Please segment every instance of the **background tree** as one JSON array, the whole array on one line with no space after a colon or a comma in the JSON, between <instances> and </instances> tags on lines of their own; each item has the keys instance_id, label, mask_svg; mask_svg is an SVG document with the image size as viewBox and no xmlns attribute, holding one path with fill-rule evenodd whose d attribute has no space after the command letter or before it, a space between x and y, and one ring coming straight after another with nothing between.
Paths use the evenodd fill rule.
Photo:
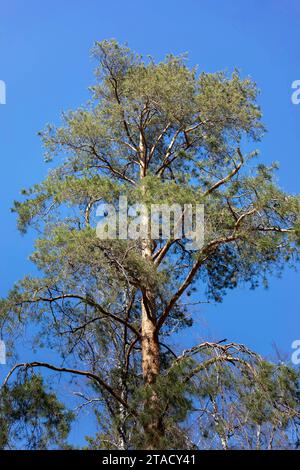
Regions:
<instances>
[{"instance_id":1,"label":"background tree","mask_svg":"<svg viewBox=\"0 0 300 470\"><path fill-rule=\"evenodd\" d=\"M16 364L5 382L6 388L17 370L50 369L70 376L80 389L77 393L84 401L81 406L92 406L99 421L100 433L89 438L90 446L100 448L146 448L150 449L200 447L274 447L298 445L299 396L298 375L285 365L270 365L242 345L205 342L181 353L172 351L172 336L194 323L188 300L200 284L206 286L202 296L219 302L227 291L246 281L252 288L267 281L268 274L281 271L286 264L294 263L299 253L299 197L286 194L275 184L273 176L275 166L255 165L256 150L248 152L250 143L260 139L264 131L259 108L256 103L257 89L250 79L241 79L236 70L230 77L223 73L207 74L188 69L184 57L169 56L162 62L146 61L115 41L95 43L93 54L98 63L91 101L86 106L63 115L63 127L49 126L41 133L46 150L46 161L60 158L60 163L43 182L24 192L25 201L15 203L14 210L18 213L20 231L25 232L29 226L37 227L40 234L31 258L40 273L35 277L27 277L18 283L1 305L3 329L7 337L14 338L26 323L36 323L36 346L47 345L57 350L64 365L50 364L42 361ZM119 195L126 195L130 204L142 202L146 205L161 203L205 204L205 243L201 249L187 250L187 239L152 240L150 236L137 240L100 240L96 234L96 208L100 201L117 206Z\"/></svg>"}]
</instances>

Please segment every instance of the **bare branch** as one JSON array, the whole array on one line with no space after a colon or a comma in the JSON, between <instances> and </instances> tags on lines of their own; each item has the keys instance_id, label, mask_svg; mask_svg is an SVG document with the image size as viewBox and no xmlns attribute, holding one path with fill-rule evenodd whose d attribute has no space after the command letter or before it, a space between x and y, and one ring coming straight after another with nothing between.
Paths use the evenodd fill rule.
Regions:
<instances>
[{"instance_id":1,"label":"bare branch","mask_svg":"<svg viewBox=\"0 0 300 470\"><path fill-rule=\"evenodd\" d=\"M169 302L159 320L157 324L157 331L161 328L169 314L171 310L177 302L181 296L190 285L194 279L194 278L200 267L206 260L209 254L211 254L220 244L229 243L237 239L237 236L231 235L233 236L226 237L212 241L202 250L190 271L183 282L178 289Z\"/></svg>"},{"instance_id":2,"label":"bare branch","mask_svg":"<svg viewBox=\"0 0 300 470\"><path fill-rule=\"evenodd\" d=\"M101 200L103 198L100 198L96 199L90 199L90 200L87 205L85 209L85 222L86 226L89 226L90 224L90 213L93 206L95 204Z\"/></svg>"},{"instance_id":3,"label":"bare branch","mask_svg":"<svg viewBox=\"0 0 300 470\"><path fill-rule=\"evenodd\" d=\"M21 368L25 368L25 369L29 368L42 367L59 372L70 373L76 375L84 376L90 379L95 381L102 387L114 398L120 403L127 409L129 408L127 403L114 391L110 385L109 385L98 376L90 371L86 371L62 367L58 367L48 363L42 362L33 362L29 363L20 363L15 365L10 371L6 377L2 386L6 386L10 378L16 369Z\"/></svg>"},{"instance_id":4,"label":"bare branch","mask_svg":"<svg viewBox=\"0 0 300 470\"><path fill-rule=\"evenodd\" d=\"M149 164L153 155L158 144L161 140L167 131L170 127L171 124L169 122L162 131L157 138L155 142L152 146L149 153L148 164Z\"/></svg>"},{"instance_id":5,"label":"bare branch","mask_svg":"<svg viewBox=\"0 0 300 470\"><path fill-rule=\"evenodd\" d=\"M162 165L157 169L156 174L159 176L161 176L164 170L164 169L172 162L168 160L171 154L176 141L178 136L182 130L182 129L180 126L174 134L167 149Z\"/></svg>"},{"instance_id":6,"label":"bare branch","mask_svg":"<svg viewBox=\"0 0 300 470\"><path fill-rule=\"evenodd\" d=\"M163 247L162 247L155 253L154 254L152 258L155 264L156 265L158 266L161 262L167 253L170 247L174 244L176 240L171 240L171 239L167 241Z\"/></svg>"},{"instance_id":7,"label":"bare branch","mask_svg":"<svg viewBox=\"0 0 300 470\"><path fill-rule=\"evenodd\" d=\"M238 173L244 162L244 161L243 157L239 148L238 147L237 152L241 160L240 162L227 176L221 179L217 182L204 193L204 196L206 196L222 185L231 180L234 175Z\"/></svg>"},{"instance_id":8,"label":"bare branch","mask_svg":"<svg viewBox=\"0 0 300 470\"><path fill-rule=\"evenodd\" d=\"M23 300L19 305L25 303L47 302L51 303L59 300L66 299L78 299L87 304L94 307L107 317L122 324L127 326L135 335L140 336L139 332L129 323L128 323L122 318L112 313L107 311L100 305L91 298L82 296L78 294L62 294L57 296L48 298L46 297L40 297L32 299L27 300Z\"/></svg>"}]
</instances>

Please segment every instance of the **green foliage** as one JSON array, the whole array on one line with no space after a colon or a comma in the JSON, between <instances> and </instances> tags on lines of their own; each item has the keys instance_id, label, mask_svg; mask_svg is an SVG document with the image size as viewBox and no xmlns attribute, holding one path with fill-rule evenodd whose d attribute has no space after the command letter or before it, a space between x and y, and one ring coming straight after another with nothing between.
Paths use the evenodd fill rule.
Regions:
<instances>
[{"instance_id":1,"label":"green foliage","mask_svg":"<svg viewBox=\"0 0 300 470\"><path fill-rule=\"evenodd\" d=\"M72 413L67 411L62 403L58 401L54 393L50 393L46 391L42 377L39 375L32 375L25 377L24 381L15 384L11 386L6 386L2 389L0 397L0 449L7 449L18 448L20 445L32 450L58 448L65 448L69 447L66 440L70 430L71 423L74 417Z\"/></svg>"},{"instance_id":2,"label":"green foliage","mask_svg":"<svg viewBox=\"0 0 300 470\"><path fill-rule=\"evenodd\" d=\"M204 346L174 362L173 341L183 328L192 326L194 317L187 298L197 295L199 286L203 302L210 298L220 303L227 291L245 283L252 288L267 284L270 275L281 273L285 266L298 262L300 241L300 200L298 195L289 195L278 187L275 177L277 163L268 167L256 161L259 152L251 147L261 139L264 129L257 101L258 90L251 78L242 78L238 72L201 73L188 67L186 57L169 55L163 61L145 60L115 40L95 43L92 53L97 62L96 82L91 88L91 100L84 107L63 114L61 126L48 125L40 134L45 148L45 159L57 164L44 181L22 192L23 200L13 203L20 231L24 233L30 227L37 228L39 233L31 259L38 274L22 279L0 303L1 330L7 342L10 355L27 325L36 323L30 339L41 356L43 347L50 346L70 366L69 375L82 379L82 388L77 394L95 413L99 430L95 436L88 436L88 446L95 448L130 448L143 446L145 430L153 418L158 420L163 431L156 445L162 448L192 448L196 441L198 447L288 447L298 442L291 430L299 427L298 374L290 368L262 362L243 348L238 349L239 357L220 349L220 345ZM187 249L187 240L101 240L96 236L97 203L110 203L117 209L121 195L127 196L129 204L205 204L205 242L203 247L192 251ZM10 418L3 421L2 446L25 447L26 435L17 436L24 420L32 429L28 445L36 448L64 444L70 419L54 396L45 392L40 377L32 376L27 382L10 385L11 398L3 391L1 407ZM141 356L141 304L147 300L147 314L156 327L155 338L160 344L160 373L153 384L144 384ZM146 405L153 394L157 397L155 409L147 410ZM145 257L145 241L149 252Z\"/></svg>"}]
</instances>

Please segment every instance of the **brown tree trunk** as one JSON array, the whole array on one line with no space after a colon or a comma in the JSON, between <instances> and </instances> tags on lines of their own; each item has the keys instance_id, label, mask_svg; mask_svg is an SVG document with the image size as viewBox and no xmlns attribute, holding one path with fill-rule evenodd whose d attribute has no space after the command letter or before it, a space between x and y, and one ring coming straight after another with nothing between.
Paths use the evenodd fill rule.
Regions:
<instances>
[{"instance_id":1,"label":"brown tree trunk","mask_svg":"<svg viewBox=\"0 0 300 470\"><path fill-rule=\"evenodd\" d=\"M141 311L141 325L142 333L141 337L142 361L142 369L144 382L145 386L150 387L150 395L144 404L144 410L147 417L144 425L145 439L145 448L148 450L155 450L160 448L160 443L163 436L163 430L161 425L159 397L155 388L156 380L160 372L160 354L158 336L156 332L156 315L155 296L149 287L146 286L142 294ZM140 175L141 181L147 175L146 155L146 150L142 134L141 133L139 146L140 152ZM148 239L142 241L142 257L150 263L152 262L152 241L148 233ZM148 228L148 219L145 224Z\"/></svg>"},{"instance_id":2,"label":"brown tree trunk","mask_svg":"<svg viewBox=\"0 0 300 470\"><path fill-rule=\"evenodd\" d=\"M159 349L159 345L157 336L155 330L155 320L150 318L146 308L143 301L142 308L142 363L143 375L145 384L151 385L155 383L156 379L159 374L160 368Z\"/></svg>"},{"instance_id":3,"label":"brown tree trunk","mask_svg":"<svg viewBox=\"0 0 300 470\"><path fill-rule=\"evenodd\" d=\"M161 440L163 436L163 431L160 418L160 407L159 398L155 389L156 380L160 372L160 354L158 338L156 331L156 323L155 300L153 295L149 289L145 289L142 300L141 312L142 316L141 320L142 324L142 339L141 343L142 351L142 367L144 382L147 387L150 387L150 397L144 402L144 410L147 417L144 427L145 435L145 449L150 450L159 449ZM149 242L144 241L143 257L149 259L151 252Z\"/></svg>"}]
</instances>

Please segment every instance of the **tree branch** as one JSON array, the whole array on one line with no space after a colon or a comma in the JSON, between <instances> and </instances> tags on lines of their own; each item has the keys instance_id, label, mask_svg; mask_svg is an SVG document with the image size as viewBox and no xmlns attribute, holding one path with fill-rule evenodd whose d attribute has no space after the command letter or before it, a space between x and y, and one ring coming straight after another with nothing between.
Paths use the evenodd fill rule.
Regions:
<instances>
[{"instance_id":1,"label":"tree branch","mask_svg":"<svg viewBox=\"0 0 300 470\"><path fill-rule=\"evenodd\" d=\"M237 152L241 160L240 162L227 176L221 179L217 182L204 193L204 196L206 196L222 185L229 181L234 175L238 173L244 162L244 160L239 148L238 147Z\"/></svg>"},{"instance_id":2,"label":"tree branch","mask_svg":"<svg viewBox=\"0 0 300 470\"><path fill-rule=\"evenodd\" d=\"M78 294L62 294L57 296L48 298L46 297L39 297L34 299L24 300L17 305L21 305L24 303L48 302L50 303L64 299L77 299L82 301L89 305L94 307L100 311L104 315L109 318L122 324L127 326L137 337L141 337L139 333L130 323L128 323L123 319L112 313L107 311L96 302L93 299L82 296Z\"/></svg>"},{"instance_id":3,"label":"tree branch","mask_svg":"<svg viewBox=\"0 0 300 470\"><path fill-rule=\"evenodd\" d=\"M213 252L215 248L221 244L232 242L239 237L233 235L231 236L212 241L202 250L189 273L188 274L177 291L173 296L166 307L158 322L156 327L157 331L161 328L169 314L171 310L177 302L181 296L190 285L203 262L206 260L208 255ZM204 259L202 255L206 255Z\"/></svg>"},{"instance_id":4,"label":"tree branch","mask_svg":"<svg viewBox=\"0 0 300 470\"><path fill-rule=\"evenodd\" d=\"M90 379L95 381L102 387L114 398L120 403L127 409L129 409L128 404L112 389L113 388L95 374L89 371L85 371L74 369L67 368L63 367L58 367L48 363L42 362L33 362L29 363L20 363L15 365L10 371L4 380L3 387L7 385L9 379L17 368L25 368L25 369L29 368L42 367L59 372L68 373L87 377Z\"/></svg>"}]
</instances>

